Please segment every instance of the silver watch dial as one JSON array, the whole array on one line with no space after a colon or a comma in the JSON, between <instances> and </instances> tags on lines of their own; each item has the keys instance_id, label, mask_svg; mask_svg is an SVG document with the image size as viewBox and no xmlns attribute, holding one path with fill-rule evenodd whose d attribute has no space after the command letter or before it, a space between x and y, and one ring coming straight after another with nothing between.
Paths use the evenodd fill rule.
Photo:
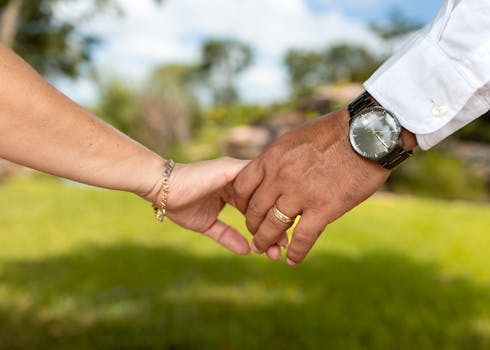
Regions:
<instances>
[{"instance_id":1,"label":"silver watch dial","mask_svg":"<svg viewBox=\"0 0 490 350\"><path fill-rule=\"evenodd\" d=\"M351 145L357 153L366 158L375 160L383 158L391 152L398 144L401 133L401 126L395 117L388 111L381 107L371 107L364 110L359 114L353 117L351 121L349 135Z\"/></svg>"}]
</instances>

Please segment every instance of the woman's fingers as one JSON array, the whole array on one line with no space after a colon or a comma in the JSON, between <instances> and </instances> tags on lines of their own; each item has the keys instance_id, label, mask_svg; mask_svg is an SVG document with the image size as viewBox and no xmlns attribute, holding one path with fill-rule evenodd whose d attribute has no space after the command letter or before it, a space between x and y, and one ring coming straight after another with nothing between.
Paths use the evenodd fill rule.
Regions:
<instances>
[{"instance_id":1,"label":"woman's fingers","mask_svg":"<svg viewBox=\"0 0 490 350\"><path fill-rule=\"evenodd\" d=\"M218 220L206 231L202 233L209 237L217 242L227 249L234 253L241 255L250 255L250 247L248 242L238 231L226 224Z\"/></svg>"}]
</instances>

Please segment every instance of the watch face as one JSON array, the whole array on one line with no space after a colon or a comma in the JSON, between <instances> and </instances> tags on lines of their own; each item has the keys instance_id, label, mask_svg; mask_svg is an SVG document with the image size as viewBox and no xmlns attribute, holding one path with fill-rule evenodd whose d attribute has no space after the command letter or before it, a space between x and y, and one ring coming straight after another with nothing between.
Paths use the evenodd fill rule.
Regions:
<instances>
[{"instance_id":1,"label":"watch face","mask_svg":"<svg viewBox=\"0 0 490 350\"><path fill-rule=\"evenodd\" d=\"M401 134L401 126L395 117L388 111L381 107L371 107L364 110L359 114L354 117L351 121L349 135L351 144L355 151L362 156L369 159L376 160L383 158L391 152L397 145Z\"/></svg>"}]
</instances>

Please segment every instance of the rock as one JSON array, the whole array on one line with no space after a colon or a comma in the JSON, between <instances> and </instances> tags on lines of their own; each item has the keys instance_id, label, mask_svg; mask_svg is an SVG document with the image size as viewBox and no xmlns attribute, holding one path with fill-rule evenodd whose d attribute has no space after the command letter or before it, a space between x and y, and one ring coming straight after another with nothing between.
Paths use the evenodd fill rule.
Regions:
<instances>
[{"instance_id":1,"label":"rock","mask_svg":"<svg viewBox=\"0 0 490 350\"><path fill-rule=\"evenodd\" d=\"M490 145L482 143L474 142L470 142L454 141L449 144L449 149L451 153L455 155L474 168L479 170L487 180L490 185Z\"/></svg>"},{"instance_id":2,"label":"rock","mask_svg":"<svg viewBox=\"0 0 490 350\"><path fill-rule=\"evenodd\" d=\"M226 154L232 157L243 159L253 159L260 155L265 149L279 137L288 131L304 122L304 114L296 111L279 112L272 116L268 121L261 125L257 126L239 126L230 130L224 142L224 146Z\"/></svg>"},{"instance_id":3,"label":"rock","mask_svg":"<svg viewBox=\"0 0 490 350\"><path fill-rule=\"evenodd\" d=\"M239 126L230 130L224 142L224 146L226 154L233 157L241 159L254 159L269 145L272 140L272 136L269 130L263 126Z\"/></svg>"}]
</instances>

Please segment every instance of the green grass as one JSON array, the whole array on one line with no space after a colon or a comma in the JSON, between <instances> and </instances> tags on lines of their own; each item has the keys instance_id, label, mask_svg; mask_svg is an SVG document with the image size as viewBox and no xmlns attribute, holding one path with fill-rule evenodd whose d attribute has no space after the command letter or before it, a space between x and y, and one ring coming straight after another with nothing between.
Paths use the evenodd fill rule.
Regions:
<instances>
[{"instance_id":1,"label":"green grass","mask_svg":"<svg viewBox=\"0 0 490 350\"><path fill-rule=\"evenodd\" d=\"M0 349L395 349L490 349L490 207L486 205L378 195L329 227L303 265L295 268L266 260L263 256L235 257L202 236L182 230L171 223L154 223L149 205L132 195L67 185L49 178L18 180L0 186ZM232 209L224 211L223 218L245 232L243 219Z\"/></svg>"}]
</instances>

